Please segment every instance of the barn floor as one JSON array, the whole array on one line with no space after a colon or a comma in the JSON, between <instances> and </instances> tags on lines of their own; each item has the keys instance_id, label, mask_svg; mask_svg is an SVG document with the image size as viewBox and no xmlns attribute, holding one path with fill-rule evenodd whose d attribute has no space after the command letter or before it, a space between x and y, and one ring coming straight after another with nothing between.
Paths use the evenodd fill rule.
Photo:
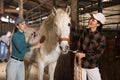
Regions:
<instances>
[{"instance_id":1,"label":"barn floor","mask_svg":"<svg viewBox=\"0 0 120 80\"><path fill-rule=\"evenodd\" d=\"M6 70L5 72L7 64L8 63L3 62L1 63L0 64L0 80L6 80ZM30 75L30 79L33 80L38 80L37 77L37 69L34 67L32 67L31 74ZM48 74L44 75L44 80L48 80L48 75L46 75Z\"/></svg>"}]
</instances>

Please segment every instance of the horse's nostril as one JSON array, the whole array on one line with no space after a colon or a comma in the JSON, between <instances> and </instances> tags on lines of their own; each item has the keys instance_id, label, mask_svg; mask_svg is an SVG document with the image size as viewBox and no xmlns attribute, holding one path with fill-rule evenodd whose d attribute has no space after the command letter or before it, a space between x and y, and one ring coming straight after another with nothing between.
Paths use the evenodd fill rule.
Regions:
<instances>
[{"instance_id":1,"label":"horse's nostril","mask_svg":"<svg viewBox=\"0 0 120 80\"><path fill-rule=\"evenodd\" d=\"M69 49L69 46L66 46L66 49Z\"/></svg>"},{"instance_id":2,"label":"horse's nostril","mask_svg":"<svg viewBox=\"0 0 120 80\"><path fill-rule=\"evenodd\" d=\"M64 52L68 50L69 48L69 46L63 46L65 47L59 46L60 48L60 50L64 51Z\"/></svg>"},{"instance_id":3,"label":"horse's nostril","mask_svg":"<svg viewBox=\"0 0 120 80\"><path fill-rule=\"evenodd\" d=\"M62 47L60 46L61 51L62 49Z\"/></svg>"}]
</instances>

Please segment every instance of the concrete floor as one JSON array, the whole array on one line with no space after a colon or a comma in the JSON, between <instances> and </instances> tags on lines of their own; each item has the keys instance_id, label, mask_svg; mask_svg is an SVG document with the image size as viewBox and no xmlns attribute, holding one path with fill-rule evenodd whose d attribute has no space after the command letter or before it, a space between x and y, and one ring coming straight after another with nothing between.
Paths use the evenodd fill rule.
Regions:
<instances>
[{"instance_id":1,"label":"concrete floor","mask_svg":"<svg viewBox=\"0 0 120 80\"><path fill-rule=\"evenodd\" d=\"M0 80L6 80L6 76L5 78L6 74L6 70L5 72L7 63L3 62L4 63L0 63Z\"/></svg>"},{"instance_id":2,"label":"concrete floor","mask_svg":"<svg viewBox=\"0 0 120 80\"><path fill-rule=\"evenodd\" d=\"M3 62L1 63L0 64L0 80L6 80L6 69L7 63ZM34 67L32 67L30 75L30 79L33 80L38 80L37 77L37 69ZM48 77L48 75L46 73L44 76L44 80L49 80Z\"/></svg>"}]
</instances>

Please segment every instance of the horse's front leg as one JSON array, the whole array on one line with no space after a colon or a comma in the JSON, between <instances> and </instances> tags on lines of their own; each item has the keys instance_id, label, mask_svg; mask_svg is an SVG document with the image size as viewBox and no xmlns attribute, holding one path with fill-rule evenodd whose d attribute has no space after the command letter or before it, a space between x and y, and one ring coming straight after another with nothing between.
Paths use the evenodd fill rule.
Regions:
<instances>
[{"instance_id":1,"label":"horse's front leg","mask_svg":"<svg viewBox=\"0 0 120 80\"><path fill-rule=\"evenodd\" d=\"M43 80L44 70L45 65L44 64L43 62L39 62L38 69L39 69L38 74L38 78L39 80Z\"/></svg>"},{"instance_id":2,"label":"horse's front leg","mask_svg":"<svg viewBox=\"0 0 120 80\"><path fill-rule=\"evenodd\" d=\"M57 61L53 63L50 63L49 66L49 71L50 79L48 80L54 80L54 74L57 62Z\"/></svg>"},{"instance_id":3,"label":"horse's front leg","mask_svg":"<svg viewBox=\"0 0 120 80\"><path fill-rule=\"evenodd\" d=\"M32 65L31 63L25 61L25 80L30 80L30 72Z\"/></svg>"}]
</instances>

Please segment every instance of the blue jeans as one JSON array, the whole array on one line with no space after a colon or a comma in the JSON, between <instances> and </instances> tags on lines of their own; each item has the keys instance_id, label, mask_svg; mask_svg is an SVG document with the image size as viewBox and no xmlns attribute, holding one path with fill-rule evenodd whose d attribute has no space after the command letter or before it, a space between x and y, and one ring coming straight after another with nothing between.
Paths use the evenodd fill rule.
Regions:
<instances>
[{"instance_id":1,"label":"blue jeans","mask_svg":"<svg viewBox=\"0 0 120 80\"><path fill-rule=\"evenodd\" d=\"M25 76L24 65L24 61L21 61L23 62L10 58L7 65L6 72L6 79L9 80L25 80Z\"/></svg>"},{"instance_id":2,"label":"blue jeans","mask_svg":"<svg viewBox=\"0 0 120 80\"><path fill-rule=\"evenodd\" d=\"M3 55L5 60L6 58L7 60L7 54L8 56L7 52L8 54L8 49L6 45L4 43L0 43L0 58L1 60Z\"/></svg>"}]
</instances>

